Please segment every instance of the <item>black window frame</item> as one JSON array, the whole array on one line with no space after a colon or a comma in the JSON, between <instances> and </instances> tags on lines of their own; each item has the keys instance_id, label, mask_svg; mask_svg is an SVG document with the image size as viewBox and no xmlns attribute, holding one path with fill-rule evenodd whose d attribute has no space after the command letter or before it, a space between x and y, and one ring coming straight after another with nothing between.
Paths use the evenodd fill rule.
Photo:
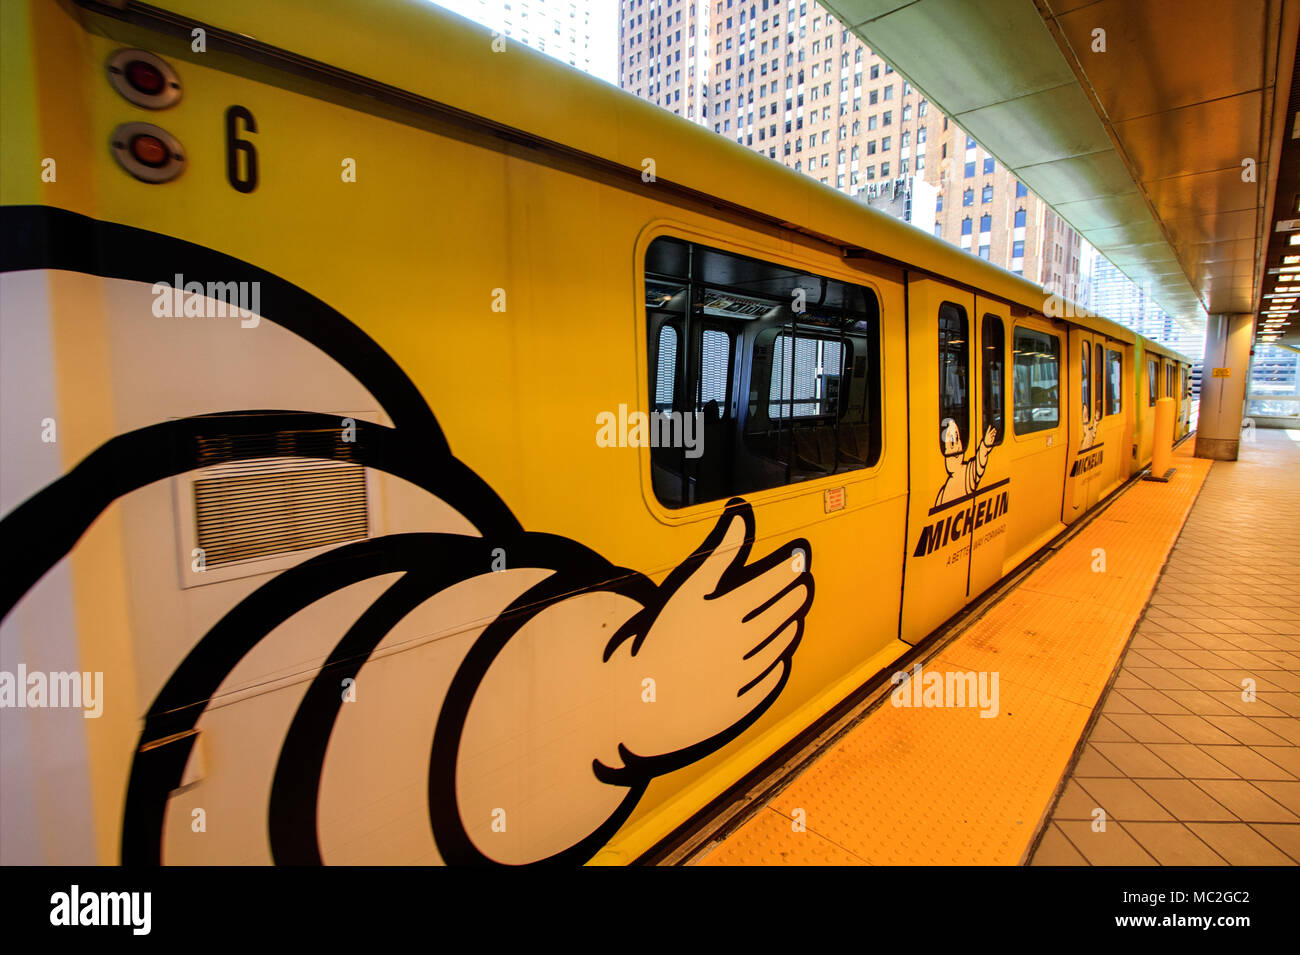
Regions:
<instances>
[{"instance_id":1,"label":"black window frame","mask_svg":"<svg viewBox=\"0 0 1300 955\"><path fill-rule=\"evenodd\" d=\"M936 318L938 346L938 403L940 428L938 434L940 452L945 451L943 436L943 423L950 418L957 424L963 448L970 448L971 413L970 404L970 324L966 308L948 300L940 304ZM955 354L959 359L957 364L964 394L960 401L950 400L947 387L950 380L948 370L952 362L944 359ZM960 346L954 354L951 348L952 344ZM952 327L945 329L945 322L952 323ZM958 407L962 416L956 417Z\"/></svg>"},{"instance_id":2,"label":"black window frame","mask_svg":"<svg viewBox=\"0 0 1300 955\"><path fill-rule=\"evenodd\" d=\"M1092 344L1089 339L1083 339L1080 355L1081 361L1080 373L1081 387L1081 410L1087 410L1090 417L1092 408L1091 399L1092 390L1091 373L1091 360Z\"/></svg>"},{"instance_id":3,"label":"black window frame","mask_svg":"<svg viewBox=\"0 0 1300 955\"><path fill-rule=\"evenodd\" d=\"M1123 351L1107 348L1105 352L1105 412L1107 417L1122 413L1123 407ZM1118 370L1118 378L1112 389L1111 369L1116 366Z\"/></svg>"},{"instance_id":4,"label":"black window frame","mask_svg":"<svg viewBox=\"0 0 1300 955\"><path fill-rule=\"evenodd\" d=\"M1093 422L1100 422L1104 416L1105 400L1105 378L1104 374L1105 360L1105 347L1099 340L1095 345L1093 365Z\"/></svg>"},{"instance_id":5,"label":"black window frame","mask_svg":"<svg viewBox=\"0 0 1300 955\"><path fill-rule=\"evenodd\" d=\"M981 439L990 427L997 428L993 446L1000 445L1005 437L1006 382L1006 349L1005 324L1001 316L986 311L981 320L980 359L981 391L981 420L982 424ZM990 342L991 323L996 323L996 342ZM997 400L992 399L990 394L996 381ZM990 363L990 352L996 352L996 363ZM996 376L990 373L996 367ZM991 407L997 414L990 414Z\"/></svg>"},{"instance_id":6,"label":"black window frame","mask_svg":"<svg viewBox=\"0 0 1300 955\"><path fill-rule=\"evenodd\" d=\"M878 466L883 453L884 393L881 382L882 336L880 295L873 286L851 279L827 277L804 266L759 257L665 233L652 239L645 251L643 281L646 333L649 411L670 410L684 415L697 412L703 437L699 455L689 458L684 447L651 448L651 491L657 504L674 511ZM821 367L828 357L819 350L814 414L767 418L776 341L782 333L794 336L793 356L805 338L834 343L840 349L838 370ZM671 326L677 345L671 410L659 399L660 339ZM719 371L709 377L714 393L705 394L706 373L721 364L708 336L717 331L726 335L725 397L720 396ZM806 292L806 305L792 300L798 287ZM717 418L702 413L718 401ZM791 394L789 408L804 400Z\"/></svg>"},{"instance_id":7,"label":"black window frame","mask_svg":"<svg viewBox=\"0 0 1300 955\"><path fill-rule=\"evenodd\" d=\"M1148 359L1148 389L1149 407L1154 407L1157 400L1157 388L1158 366L1156 359Z\"/></svg>"}]
</instances>

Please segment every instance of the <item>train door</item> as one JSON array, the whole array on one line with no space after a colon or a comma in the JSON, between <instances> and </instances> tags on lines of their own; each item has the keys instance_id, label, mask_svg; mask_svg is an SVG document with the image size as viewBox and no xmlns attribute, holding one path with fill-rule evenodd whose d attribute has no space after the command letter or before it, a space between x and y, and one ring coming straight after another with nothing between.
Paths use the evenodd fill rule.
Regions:
<instances>
[{"instance_id":1,"label":"train door","mask_svg":"<svg viewBox=\"0 0 1300 955\"><path fill-rule=\"evenodd\" d=\"M1130 399L1124 391L1127 383L1126 352L1131 346L1099 335L1094 337L1094 404L1097 426L1097 441L1103 452L1094 469L1098 472L1097 487L1098 498L1107 496L1128 477L1128 462L1131 456L1131 443L1127 412Z\"/></svg>"},{"instance_id":2,"label":"train door","mask_svg":"<svg viewBox=\"0 0 1300 955\"><path fill-rule=\"evenodd\" d=\"M1069 378L1067 418L1069 422L1068 440L1071 451L1067 458L1068 464L1062 508L1062 522L1069 524L1088 511L1099 499L1097 469L1104 459L1102 439L1099 430L1104 404L1099 393L1098 359L1104 359L1100 337L1085 329L1073 328L1069 334Z\"/></svg>"},{"instance_id":3,"label":"train door","mask_svg":"<svg viewBox=\"0 0 1300 955\"><path fill-rule=\"evenodd\" d=\"M1175 427L1175 440L1180 439L1188 433L1189 429L1191 398L1189 379L1189 367L1185 364L1179 364L1179 396L1176 400L1178 412Z\"/></svg>"},{"instance_id":4,"label":"train door","mask_svg":"<svg viewBox=\"0 0 1300 955\"><path fill-rule=\"evenodd\" d=\"M968 594L971 533L967 516L972 487L980 482L991 455L981 433L973 391L972 352L980 329L974 296L927 277L909 280L909 354L910 482L907 545L900 638L914 644L966 605Z\"/></svg>"},{"instance_id":5,"label":"train door","mask_svg":"<svg viewBox=\"0 0 1300 955\"><path fill-rule=\"evenodd\" d=\"M976 456L987 453L986 464L967 505L974 513L967 525L970 530L970 573L968 592L970 596L978 595L994 584L1002 576L1008 543L1007 533L1013 478L1018 470L1017 450L1008 433L1009 385L1010 376L1009 363L1012 323L1008 305L977 296L975 308L980 320L972 323L974 370L975 423L971 440Z\"/></svg>"},{"instance_id":6,"label":"train door","mask_svg":"<svg viewBox=\"0 0 1300 955\"><path fill-rule=\"evenodd\" d=\"M1138 440L1139 444L1137 462L1139 468L1146 466L1152 457L1155 405L1160 393L1160 357L1149 353L1144 353L1142 364L1142 382L1138 397Z\"/></svg>"},{"instance_id":7,"label":"train door","mask_svg":"<svg viewBox=\"0 0 1300 955\"><path fill-rule=\"evenodd\" d=\"M1010 348L1008 429L1000 454L1009 467L1010 482L998 492L999 499L994 508L995 517L1006 514L1005 531L996 525L989 532L997 531L1005 538L1002 573L1008 572L1040 548L1062 529L1060 493L1069 451L1066 411L1070 406L1065 395L1068 359L1060 327L1035 314L1014 318L1008 330Z\"/></svg>"}]
</instances>

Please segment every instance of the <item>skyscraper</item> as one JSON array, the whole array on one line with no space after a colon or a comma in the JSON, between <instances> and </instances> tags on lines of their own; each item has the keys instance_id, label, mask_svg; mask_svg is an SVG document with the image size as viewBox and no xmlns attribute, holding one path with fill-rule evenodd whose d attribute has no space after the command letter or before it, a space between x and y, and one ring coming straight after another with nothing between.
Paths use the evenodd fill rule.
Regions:
<instances>
[{"instance_id":1,"label":"skyscraper","mask_svg":"<svg viewBox=\"0 0 1300 955\"><path fill-rule=\"evenodd\" d=\"M1149 290L1135 283L1104 257L1095 255L1090 293L1082 303L1093 311L1133 329L1143 335L1177 350L1196 360L1204 353L1204 333L1194 334L1161 308L1151 296Z\"/></svg>"},{"instance_id":2,"label":"skyscraper","mask_svg":"<svg viewBox=\"0 0 1300 955\"><path fill-rule=\"evenodd\" d=\"M813 0L619 0L619 82L623 88L875 207L879 207L971 252L1050 288L1072 294L1080 266L1080 237L851 32Z\"/></svg>"}]
</instances>

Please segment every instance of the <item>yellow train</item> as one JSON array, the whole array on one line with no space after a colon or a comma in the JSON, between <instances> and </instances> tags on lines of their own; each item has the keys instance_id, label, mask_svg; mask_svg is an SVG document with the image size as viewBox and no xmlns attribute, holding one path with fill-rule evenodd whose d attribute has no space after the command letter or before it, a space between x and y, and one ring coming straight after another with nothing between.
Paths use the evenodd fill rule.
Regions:
<instances>
[{"instance_id":1,"label":"yellow train","mask_svg":"<svg viewBox=\"0 0 1300 955\"><path fill-rule=\"evenodd\" d=\"M5 555L0 652L3 755L0 863L511 863L635 861L1094 507L1149 461L1156 397L1178 401L1180 436L1189 422L1188 360L1113 323L1055 307L1038 288L703 129L419 2L79 3L19 0L4 5L0 304L0 527Z\"/></svg>"}]
</instances>

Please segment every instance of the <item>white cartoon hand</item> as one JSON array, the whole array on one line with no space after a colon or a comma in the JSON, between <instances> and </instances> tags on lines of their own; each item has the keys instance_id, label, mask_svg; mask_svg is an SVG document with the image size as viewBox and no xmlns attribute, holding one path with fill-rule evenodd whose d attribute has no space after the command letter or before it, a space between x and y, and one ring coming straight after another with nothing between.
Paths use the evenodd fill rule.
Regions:
<instances>
[{"instance_id":1,"label":"white cartoon hand","mask_svg":"<svg viewBox=\"0 0 1300 955\"><path fill-rule=\"evenodd\" d=\"M628 625L639 635L630 642L632 658L623 669L641 685L648 678L654 680L654 703L635 708L640 715L632 725L621 726L623 755L661 762L658 771L666 771L668 764L687 760L686 749L708 743L710 750L726 741L714 737L738 734L766 708L783 686L813 598L810 545L802 539L789 542L753 564L745 565L754 537L754 516L749 504L733 500L701 547L671 574L660 588L668 596L648 627L643 618Z\"/></svg>"}]
</instances>

